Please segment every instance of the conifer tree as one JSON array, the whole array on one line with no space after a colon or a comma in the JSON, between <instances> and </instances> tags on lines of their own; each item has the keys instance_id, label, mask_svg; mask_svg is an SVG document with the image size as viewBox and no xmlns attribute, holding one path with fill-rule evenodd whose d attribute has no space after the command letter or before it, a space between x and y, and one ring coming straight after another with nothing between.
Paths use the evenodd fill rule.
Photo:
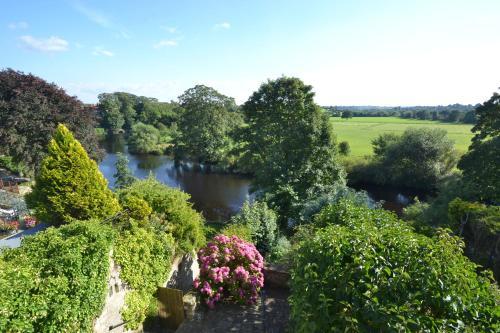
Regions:
<instances>
[{"instance_id":1,"label":"conifer tree","mask_svg":"<svg viewBox=\"0 0 500 333\"><path fill-rule=\"evenodd\" d=\"M128 167L128 160L127 156L122 153L117 153L117 159L115 165L116 169L116 173L112 176L115 178L115 188L119 188L118 189L127 187L133 183L137 179L133 175L131 171Z\"/></svg>"},{"instance_id":2,"label":"conifer tree","mask_svg":"<svg viewBox=\"0 0 500 333\"><path fill-rule=\"evenodd\" d=\"M42 162L40 170L35 178L36 182L32 192L27 197L28 207L35 210L35 214L41 221L56 225L70 222L74 220L85 220L93 218L104 218L112 215L119 211L120 207L115 196L108 187L106 180L99 170L96 162L90 159L83 147L68 129L60 123L48 146L48 152Z\"/></svg>"}]
</instances>

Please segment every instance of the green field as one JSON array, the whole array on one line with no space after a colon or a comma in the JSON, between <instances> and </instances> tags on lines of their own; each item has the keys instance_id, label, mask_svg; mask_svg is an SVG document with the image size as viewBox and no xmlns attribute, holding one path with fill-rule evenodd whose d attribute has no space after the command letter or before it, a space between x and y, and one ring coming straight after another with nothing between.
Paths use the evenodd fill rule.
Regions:
<instances>
[{"instance_id":1,"label":"green field","mask_svg":"<svg viewBox=\"0 0 500 333\"><path fill-rule=\"evenodd\" d=\"M357 156L372 155L372 149L371 140L383 133L392 133L401 134L407 127L426 127L441 128L447 131L450 138L455 141L456 148L461 153L466 152L471 141L472 135L470 131L473 125L463 124L452 124L435 121L408 119L404 119L396 117L357 117L346 120L336 117L331 117L338 142L345 141L349 142L351 150L351 156Z\"/></svg>"}]
</instances>

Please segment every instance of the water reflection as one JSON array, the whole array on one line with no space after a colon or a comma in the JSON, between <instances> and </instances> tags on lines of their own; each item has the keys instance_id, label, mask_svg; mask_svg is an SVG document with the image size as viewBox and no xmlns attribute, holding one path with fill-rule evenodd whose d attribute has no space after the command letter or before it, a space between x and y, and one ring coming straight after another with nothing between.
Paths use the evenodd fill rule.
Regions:
<instances>
[{"instance_id":1,"label":"water reflection","mask_svg":"<svg viewBox=\"0 0 500 333\"><path fill-rule=\"evenodd\" d=\"M245 200L249 200L249 179L234 175L211 173L205 166L189 163L181 163L177 165L171 157L152 155L133 155L128 153L123 136L117 136L108 140L102 145L106 150L107 154L99 166L101 171L108 181L110 187L114 187L115 162L117 158L116 153L121 152L127 155L129 162L128 166L135 176L142 179L147 177L151 172L160 181L172 187L179 188L190 194L195 208L203 213L206 219L212 221L222 221L239 211Z\"/></svg>"}]
</instances>

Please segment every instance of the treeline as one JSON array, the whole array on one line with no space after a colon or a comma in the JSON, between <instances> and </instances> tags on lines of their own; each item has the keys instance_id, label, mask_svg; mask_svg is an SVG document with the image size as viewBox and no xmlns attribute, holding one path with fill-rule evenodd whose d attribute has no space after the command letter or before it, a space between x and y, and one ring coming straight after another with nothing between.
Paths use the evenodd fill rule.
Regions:
<instances>
[{"instance_id":1,"label":"treeline","mask_svg":"<svg viewBox=\"0 0 500 333\"><path fill-rule=\"evenodd\" d=\"M476 106L471 105L453 104L445 106L423 106L401 107L389 107L367 106L324 106L323 108L333 116L346 118L357 117L400 117L406 119L411 119L428 120L441 121L445 122L474 124L476 121L474 110Z\"/></svg>"}]
</instances>

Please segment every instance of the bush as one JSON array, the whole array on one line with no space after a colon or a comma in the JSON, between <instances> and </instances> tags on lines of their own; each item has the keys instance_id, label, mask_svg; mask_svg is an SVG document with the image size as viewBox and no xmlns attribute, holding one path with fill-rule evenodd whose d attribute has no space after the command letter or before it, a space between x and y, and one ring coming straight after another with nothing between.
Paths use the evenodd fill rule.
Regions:
<instances>
[{"instance_id":1,"label":"bush","mask_svg":"<svg viewBox=\"0 0 500 333\"><path fill-rule=\"evenodd\" d=\"M291 284L292 294L290 298L292 326L296 332L327 332L334 327L340 331L373 332L403 331L424 332L464 331L473 332L498 332L500 319L496 302L498 291L491 281L491 275L476 274L477 266L462 255L463 243L443 230L433 238L414 233L412 229L397 219L392 213L360 207L346 201L325 208L317 217L314 226L317 231L299 243L294 254Z\"/></svg>"},{"instance_id":2,"label":"bush","mask_svg":"<svg viewBox=\"0 0 500 333\"><path fill-rule=\"evenodd\" d=\"M142 123L138 123L132 126L132 130L128 141L129 151L132 153L144 154L151 153L161 154L162 152L160 145L160 131L152 125L147 125Z\"/></svg>"},{"instance_id":3,"label":"bush","mask_svg":"<svg viewBox=\"0 0 500 333\"><path fill-rule=\"evenodd\" d=\"M85 220L93 218L105 218L118 212L120 208L117 200L108 187L106 180L99 170L96 162L90 159L81 144L74 138L72 134L64 125L60 124L48 146L48 153L42 161L41 169L36 177L36 182L32 192L25 197L29 208L34 209L36 218L46 223L57 224L67 223L76 220Z\"/></svg>"},{"instance_id":4,"label":"bush","mask_svg":"<svg viewBox=\"0 0 500 333\"><path fill-rule=\"evenodd\" d=\"M277 233L277 216L275 212L267 206L266 202L255 202L253 203L245 202L239 214L232 217L231 219L231 223L247 226L250 230L251 235L251 239L254 243L259 251L263 253L267 253L272 248L276 241Z\"/></svg>"},{"instance_id":5,"label":"bush","mask_svg":"<svg viewBox=\"0 0 500 333\"><path fill-rule=\"evenodd\" d=\"M84 221L57 228L50 228L33 236L24 239L21 247L3 251L0 256L0 294L2 298L0 305L0 332L91 332L93 319L100 314L106 297L109 268L109 254L114 233L112 229L97 222Z\"/></svg>"},{"instance_id":6,"label":"bush","mask_svg":"<svg viewBox=\"0 0 500 333\"><path fill-rule=\"evenodd\" d=\"M205 239L202 216L192 208L192 204L189 201L189 195L177 189L171 188L157 181L151 175L148 179L136 181L127 188L118 191L118 196L122 199L130 196L142 199L149 205L155 214L156 223L163 227L165 231L171 233L177 245L181 251L188 253L200 248L205 242Z\"/></svg>"},{"instance_id":7,"label":"bush","mask_svg":"<svg viewBox=\"0 0 500 333\"><path fill-rule=\"evenodd\" d=\"M291 258L290 254L292 249L292 246L290 242L284 235L280 235L277 239L276 244L274 245L266 258L266 261L273 263L279 264L283 264L289 266Z\"/></svg>"},{"instance_id":8,"label":"bush","mask_svg":"<svg viewBox=\"0 0 500 333\"><path fill-rule=\"evenodd\" d=\"M214 307L216 302L225 300L229 300L245 304L252 304L257 301L258 293L264 284L264 277L262 271L264 262L262 257L253 244L246 242L235 236L229 237L222 235L217 235L207 246L199 250L198 255L198 260L200 267L200 276L194 282L194 286L200 293L205 302L210 308Z\"/></svg>"},{"instance_id":9,"label":"bush","mask_svg":"<svg viewBox=\"0 0 500 333\"><path fill-rule=\"evenodd\" d=\"M243 240L250 242L252 241L252 232L248 226L243 224L237 224L231 223L227 225L221 230L221 234L228 236L228 237L235 236Z\"/></svg>"},{"instance_id":10,"label":"bush","mask_svg":"<svg viewBox=\"0 0 500 333\"><path fill-rule=\"evenodd\" d=\"M125 231L118 241L115 247L113 256L116 261L121 267L120 277L133 289L127 296L125 302L125 306L122 310L122 317L127 323L128 328L134 329L145 320L147 312L158 286L166 281L174 251L174 242L171 236L164 233L157 233L151 229L134 227L130 230Z\"/></svg>"}]
</instances>

